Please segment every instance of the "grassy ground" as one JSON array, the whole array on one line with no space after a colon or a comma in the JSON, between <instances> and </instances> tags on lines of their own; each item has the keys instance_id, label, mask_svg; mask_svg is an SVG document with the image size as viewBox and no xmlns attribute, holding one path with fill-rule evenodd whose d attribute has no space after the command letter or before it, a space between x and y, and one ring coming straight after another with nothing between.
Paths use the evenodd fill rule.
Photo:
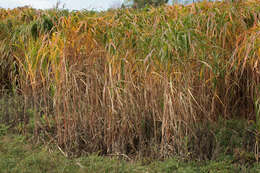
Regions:
<instances>
[{"instance_id":1,"label":"grassy ground","mask_svg":"<svg viewBox=\"0 0 260 173\"><path fill-rule=\"evenodd\" d=\"M195 173L226 173L233 172L256 173L260 171L260 164L257 164L253 152L249 152L245 151L245 141L247 141L248 146L250 142L250 132L254 127L250 125L243 129L241 129L242 121L235 121L233 120L226 123L219 129L210 129L214 131L219 147L216 157L209 160L200 161L195 159L187 161L181 158L169 158L163 161L156 160L152 160L148 158L136 159L131 159L127 156L122 155L104 156L93 155L76 158L68 158L64 152L53 145L35 144L31 137L11 133L5 125L1 125L0 136L0 172L3 173L37 173L44 172L53 173L60 172L65 173L102 172L133 172L140 173L155 172L153 173L162 172ZM225 133L228 131L233 131L230 133ZM249 140L242 141L246 138Z\"/></svg>"}]
</instances>

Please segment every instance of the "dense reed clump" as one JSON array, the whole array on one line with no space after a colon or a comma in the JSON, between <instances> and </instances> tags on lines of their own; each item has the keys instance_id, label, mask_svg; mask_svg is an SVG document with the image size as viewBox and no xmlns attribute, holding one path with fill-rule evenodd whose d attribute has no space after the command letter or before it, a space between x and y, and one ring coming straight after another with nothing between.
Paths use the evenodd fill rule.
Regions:
<instances>
[{"instance_id":1,"label":"dense reed clump","mask_svg":"<svg viewBox=\"0 0 260 173\"><path fill-rule=\"evenodd\" d=\"M0 120L13 125L22 123L24 128L19 128L22 133L33 130L37 138L43 140L54 140L63 149L70 153L98 152L102 154L119 153L158 157L165 157L175 154L185 157L189 156L193 151L190 145L192 139L193 144L201 140L196 133L198 126L208 122L213 122L221 118L227 119L237 117L243 117L249 120L255 120L260 96L259 84L260 28L260 2L251 0L237 3L215 2L202 2L186 6L178 5L173 6L149 7L138 9L127 8L104 12L70 11L53 9L44 11L25 8L10 10L0 9L0 83L2 88L19 99L20 112L15 114L4 113L5 117ZM215 143L213 134L206 132L209 137L208 144L214 146L208 148L207 154L211 153L208 157L212 157Z\"/></svg>"}]
</instances>

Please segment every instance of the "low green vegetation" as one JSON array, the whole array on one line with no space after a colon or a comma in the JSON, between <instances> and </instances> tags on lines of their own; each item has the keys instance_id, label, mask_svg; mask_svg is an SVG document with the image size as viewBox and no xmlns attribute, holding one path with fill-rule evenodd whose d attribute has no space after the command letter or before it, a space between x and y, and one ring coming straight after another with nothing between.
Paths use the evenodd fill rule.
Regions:
<instances>
[{"instance_id":1,"label":"low green vegetation","mask_svg":"<svg viewBox=\"0 0 260 173\"><path fill-rule=\"evenodd\" d=\"M37 143L29 136L18 135L11 133L9 128L3 125L0 128L0 173L46 173L82 173L91 172L95 173L112 172L117 173L121 172L128 173L161 173L175 173L235 173L239 172L244 173L258 173L260 170L260 165L255 160L254 152L249 152L245 149L252 146L254 127L253 125L246 125L246 123L241 121L229 121L224 126L223 122L218 123L218 128L214 127L211 127L207 130L213 131L216 136L216 142L219 148L214 159L208 160L187 160L177 157L173 158L169 158L163 161L155 160L150 158L132 159L125 155L119 153L108 156L102 156L92 154L87 156L83 156L75 158L69 158L63 151L52 144Z\"/></svg>"}]
</instances>

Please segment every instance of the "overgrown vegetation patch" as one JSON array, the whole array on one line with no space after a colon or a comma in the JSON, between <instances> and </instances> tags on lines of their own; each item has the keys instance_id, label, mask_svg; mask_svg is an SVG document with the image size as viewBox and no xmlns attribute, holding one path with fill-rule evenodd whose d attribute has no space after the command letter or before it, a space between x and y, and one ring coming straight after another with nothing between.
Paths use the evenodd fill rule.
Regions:
<instances>
[{"instance_id":1,"label":"overgrown vegetation patch","mask_svg":"<svg viewBox=\"0 0 260 173\"><path fill-rule=\"evenodd\" d=\"M259 131L260 91L259 87L260 25L259 21L260 5L258 0L249 0L241 2L202 2L185 6L181 5L153 7L138 9L126 8L104 12L72 11L54 9L46 10L37 10L29 8L19 8L11 10L0 9L0 120L1 124L0 135L6 136L5 130L24 135L33 134L33 140L43 144L52 143L69 157L73 157L95 153L107 156L117 154L124 157L135 158L165 159L173 156L188 160L215 160L222 154L233 157L231 161L237 160L240 164L253 166L259 159ZM38 155L23 162L38 162ZM225 169L245 169L231 164ZM174 164L169 169L180 169ZM224 126L219 125L220 120Z\"/></svg>"}]
</instances>

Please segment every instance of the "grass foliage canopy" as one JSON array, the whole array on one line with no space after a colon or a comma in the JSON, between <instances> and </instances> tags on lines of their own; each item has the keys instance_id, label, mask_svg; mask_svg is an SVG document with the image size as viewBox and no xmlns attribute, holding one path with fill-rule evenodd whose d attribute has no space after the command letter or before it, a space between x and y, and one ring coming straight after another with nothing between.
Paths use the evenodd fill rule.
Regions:
<instances>
[{"instance_id":1,"label":"grass foliage canopy","mask_svg":"<svg viewBox=\"0 0 260 173\"><path fill-rule=\"evenodd\" d=\"M236 117L242 117L249 121L258 121L257 126L259 130L260 92L260 22L260 4L258 0L248 0L240 2L201 2L185 6L181 5L153 7L146 7L142 9L125 8L104 12L72 11L52 9L48 10L37 10L29 8L18 8L11 10L0 9L0 80L2 104L0 110L1 114L0 121L12 126L16 126L20 133L33 132L39 140L53 140L63 149L68 152L80 154L91 152L98 152L102 154L119 153L148 155L152 157L165 157L175 154L185 157L190 156L200 156L191 153L201 152L203 138L207 137L205 144L211 145L201 158L208 158L213 157L213 150L217 147L214 135L201 125L221 119L228 119ZM9 109L8 105L15 109L15 111ZM16 99L11 101L10 95ZM191 147L191 143L199 148Z\"/></svg>"}]
</instances>

